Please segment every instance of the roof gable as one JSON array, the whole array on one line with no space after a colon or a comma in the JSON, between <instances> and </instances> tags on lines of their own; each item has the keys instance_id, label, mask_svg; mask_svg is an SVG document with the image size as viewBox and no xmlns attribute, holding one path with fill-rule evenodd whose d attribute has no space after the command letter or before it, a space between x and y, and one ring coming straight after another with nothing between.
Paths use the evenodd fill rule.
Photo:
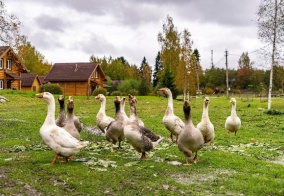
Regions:
<instances>
[{"instance_id":1,"label":"roof gable","mask_svg":"<svg viewBox=\"0 0 284 196\"><path fill-rule=\"evenodd\" d=\"M35 80L36 78L37 80L37 74L23 73L21 75L21 81L22 79L21 86L24 87L28 87L32 86L32 85Z\"/></svg>"},{"instance_id":2,"label":"roof gable","mask_svg":"<svg viewBox=\"0 0 284 196\"><path fill-rule=\"evenodd\" d=\"M90 77L95 69L97 68L98 64L93 62L91 63L55 63L52 68L48 74L45 78L45 81L87 81Z\"/></svg>"},{"instance_id":3,"label":"roof gable","mask_svg":"<svg viewBox=\"0 0 284 196\"><path fill-rule=\"evenodd\" d=\"M5 54L7 53L10 48L9 46L0 46L0 57L1 59L4 55Z\"/></svg>"},{"instance_id":4,"label":"roof gable","mask_svg":"<svg viewBox=\"0 0 284 196\"><path fill-rule=\"evenodd\" d=\"M16 66L18 66L19 67L21 72L27 73L28 71L24 65L19 61L18 56L14 53L13 49L9 46L0 46L0 58L2 58L7 54L10 59L11 57L13 61L15 61Z\"/></svg>"}]
</instances>

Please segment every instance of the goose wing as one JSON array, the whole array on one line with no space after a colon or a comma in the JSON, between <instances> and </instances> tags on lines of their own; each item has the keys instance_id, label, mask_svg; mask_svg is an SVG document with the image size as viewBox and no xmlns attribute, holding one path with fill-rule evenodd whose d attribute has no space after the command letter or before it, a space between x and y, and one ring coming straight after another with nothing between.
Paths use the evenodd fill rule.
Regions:
<instances>
[{"instance_id":1,"label":"goose wing","mask_svg":"<svg viewBox=\"0 0 284 196\"><path fill-rule=\"evenodd\" d=\"M69 148L77 148L83 145L80 141L75 138L65 130L59 127L54 127L54 128L50 130L50 137L54 142L62 147Z\"/></svg>"}]
</instances>

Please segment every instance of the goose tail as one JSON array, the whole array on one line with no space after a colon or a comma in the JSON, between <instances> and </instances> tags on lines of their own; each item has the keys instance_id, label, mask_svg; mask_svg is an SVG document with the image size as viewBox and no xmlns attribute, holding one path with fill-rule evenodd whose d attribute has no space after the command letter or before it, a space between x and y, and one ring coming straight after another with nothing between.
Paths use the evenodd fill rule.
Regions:
<instances>
[{"instance_id":1,"label":"goose tail","mask_svg":"<svg viewBox=\"0 0 284 196\"><path fill-rule=\"evenodd\" d=\"M154 149L163 139L163 137L160 137L157 141L153 142L152 141L153 147Z\"/></svg>"}]
</instances>

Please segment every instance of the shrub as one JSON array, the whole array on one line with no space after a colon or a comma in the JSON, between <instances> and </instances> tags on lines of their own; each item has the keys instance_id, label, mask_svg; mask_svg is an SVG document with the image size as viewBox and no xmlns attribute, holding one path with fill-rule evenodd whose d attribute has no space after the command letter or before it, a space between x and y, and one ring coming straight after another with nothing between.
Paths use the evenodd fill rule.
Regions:
<instances>
[{"instance_id":1,"label":"shrub","mask_svg":"<svg viewBox=\"0 0 284 196\"><path fill-rule=\"evenodd\" d=\"M62 92L62 89L59 84L55 84L47 83L48 84L41 85L39 89L40 94L42 92L49 92L53 94L62 94L63 90Z\"/></svg>"},{"instance_id":2,"label":"shrub","mask_svg":"<svg viewBox=\"0 0 284 196\"><path fill-rule=\"evenodd\" d=\"M213 94L214 92L215 91L211 88L207 88L206 90L206 94L209 95Z\"/></svg>"},{"instance_id":3,"label":"shrub","mask_svg":"<svg viewBox=\"0 0 284 196\"><path fill-rule=\"evenodd\" d=\"M114 91L110 94L113 96L121 96L123 94L119 91Z\"/></svg>"},{"instance_id":4,"label":"shrub","mask_svg":"<svg viewBox=\"0 0 284 196\"><path fill-rule=\"evenodd\" d=\"M118 89L120 92L124 92L122 93L126 95L128 94L132 94L130 93L134 90L135 90L139 91L138 90L141 82L137 80L133 79L128 79L130 80L126 80L122 82L122 83L118 85Z\"/></svg>"},{"instance_id":5,"label":"shrub","mask_svg":"<svg viewBox=\"0 0 284 196\"><path fill-rule=\"evenodd\" d=\"M265 111L266 114L273 115L283 115L284 113L283 111L276 110L272 109Z\"/></svg>"},{"instance_id":6,"label":"shrub","mask_svg":"<svg viewBox=\"0 0 284 196\"><path fill-rule=\"evenodd\" d=\"M98 88L94 90L92 94L92 95L97 96L99 94L107 95L105 94L107 94L107 90L104 88Z\"/></svg>"}]
</instances>

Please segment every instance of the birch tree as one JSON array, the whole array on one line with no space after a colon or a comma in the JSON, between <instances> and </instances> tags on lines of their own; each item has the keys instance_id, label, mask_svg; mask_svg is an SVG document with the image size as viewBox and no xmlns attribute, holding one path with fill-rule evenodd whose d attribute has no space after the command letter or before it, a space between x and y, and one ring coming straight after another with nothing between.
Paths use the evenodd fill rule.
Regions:
<instances>
[{"instance_id":1,"label":"birch tree","mask_svg":"<svg viewBox=\"0 0 284 196\"><path fill-rule=\"evenodd\" d=\"M162 62L164 68L163 72L165 69L169 69L168 71L172 72L173 77L174 75L174 81L176 85L176 81L177 82L175 77L177 74L177 68L179 64L180 46L180 36L173 22L173 18L169 16L167 16L167 20L163 25L163 32L158 34L158 42L160 43L161 47L161 54L160 54Z\"/></svg>"},{"instance_id":2,"label":"birch tree","mask_svg":"<svg viewBox=\"0 0 284 196\"><path fill-rule=\"evenodd\" d=\"M280 58L279 57L279 53L283 44L284 33L283 28L284 30L283 9L284 4L283 0L262 0L262 1L259 7L257 14L259 18L258 21L258 35L261 42L268 44L271 46L271 51L269 51L269 55L271 58L271 64L269 84L268 101L268 109L271 109L271 99L273 79L273 66L274 66L279 63Z\"/></svg>"},{"instance_id":3,"label":"birch tree","mask_svg":"<svg viewBox=\"0 0 284 196\"><path fill-rule=\"evenodd\" d=\"M0 44L2 45L6 45L11 47L15 50L13 51L17 51L17 49L26 39L26 37L22 35L21 35L20 31L21 23L17 17L15 15L11 14L10 14L6 11L4 1L2 0L0 0Z\"/></svg>"}]
</instances>

